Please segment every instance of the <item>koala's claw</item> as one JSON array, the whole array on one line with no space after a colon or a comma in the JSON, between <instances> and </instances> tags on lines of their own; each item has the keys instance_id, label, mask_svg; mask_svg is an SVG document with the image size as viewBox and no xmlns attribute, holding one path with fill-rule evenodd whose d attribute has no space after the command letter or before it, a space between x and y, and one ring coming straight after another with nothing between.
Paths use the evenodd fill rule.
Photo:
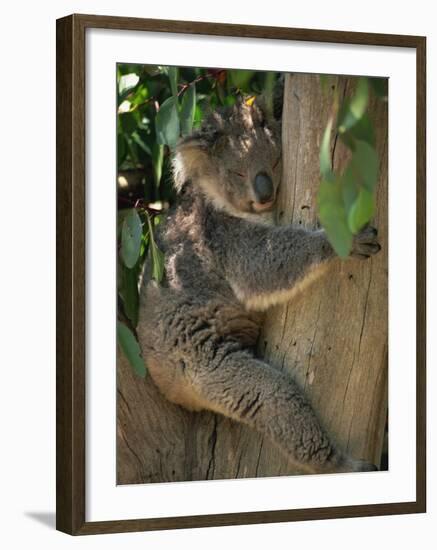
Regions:
<instances>
[{"instance_id":1,"label":"koala's claw","mask_svg":"<svg viewBox=\"0 0 437 550\"><path fill-rule=\"evenodd\" d=\"M373 255L377 254L381 249L381 247L377 240L378 233L376 228L369 226L367 226L357 234L354 238L352 249L350 256L355 258L362 259L366 259Z\"/></svg>"}]
</instances>

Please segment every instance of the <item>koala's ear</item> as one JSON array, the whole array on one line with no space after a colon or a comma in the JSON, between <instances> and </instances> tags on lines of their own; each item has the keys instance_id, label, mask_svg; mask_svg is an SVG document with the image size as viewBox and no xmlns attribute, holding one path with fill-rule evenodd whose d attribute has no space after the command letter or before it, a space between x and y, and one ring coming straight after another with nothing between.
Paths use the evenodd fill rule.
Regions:
<instances>
[{"instance_id":1,"label":"koala's ear","mask_svg":"<svg viewBox=\"0 0 437 550\"><path fill-rule=\"evenodd\" d=\"M187 181L194 181L201 174L207 173L209 168L210 163L208 151L211 145L205 140L201 134L193 134L179 142L175 150L172 160L173 173L175 188L179 192Z\"/></svg>"}]
</instances>

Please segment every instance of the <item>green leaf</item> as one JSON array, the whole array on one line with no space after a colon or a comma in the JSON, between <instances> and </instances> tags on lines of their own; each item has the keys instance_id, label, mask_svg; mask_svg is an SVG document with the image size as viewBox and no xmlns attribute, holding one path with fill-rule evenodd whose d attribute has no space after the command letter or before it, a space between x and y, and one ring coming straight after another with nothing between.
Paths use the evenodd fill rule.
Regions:
<instances>
[{"instance_id":1,"label":"green leaf","mask_svg":"<svg viewBox=\"0 0 437 550\"><path fill-rule=\"evenodd\" d=\"M136 86L137 85L139 81L139 77L137 74L133 73L129 73L124 75L119 78L118 87L118 91L120 95L124 94L125 93Z\"/></svg>"},{"instance_id":2,"label":"green leaf","mask_svg":"<svg viewBox=\"0 0 437 550\"><path fill-rule=\"evenodd\" d=\"M177 103L177 89L178 71L178 67L170 66L169 66L167 70L167 74L170 82L171 91L176 103Z\"/></svg>"},{"instance_id":3,"label":"green leaf","mask_svg":"<svg viewBox=\"0 0 437 550\"><path fill-rule=\"evenodd\" d=\"M318 195L319 218L326 232L329 241L338 255L343 258L349 255L352 245L353 236L348 226L346 214L342 196L341 185L336 181L325 181L321 182Z\"/></svg>"},{"instance_id":4,"label":"green leaf","mask_svg":"<svg viewBox=\"0 0 437 550\"><path fill-rule=\"evenodd\" d=\"M196 106L196 91L195 84L191 84L185 92L182 100L180 116L181 130L182 136L186 136L191 134L193 126Z\"/></svg>"},{"instance_id":5,"label":"green leaf","mask_svg":"<svg viewBox=\"0 0 437 550\"><path fill-rule=\"evenodd\" d=\"M274 108L273 106L274 102L274 92L276 77L276 73L269 71L265 73L264 86L263 92L264 94L266 105L266 112L268 117L272 117Z\"/></svg>"},{"instance_id":6,"label":"green leaf","mask_svg":"<svg viewBox=\"0 0 437 550\"><path fill-rule=\"evenodd\" d=\"M140 377L144 378L147 372L147 370L142 357L139 345L134 335L127 326L117 320L117 340L123 352L133 369Z\"/></svg>"},{"instance_id":7,"label":"green leaf","mask_svg":"<svg viewBox=\"0 0 437 550\"><path fill-rule=\"evenodd\" d=\"M119 121L122 129L124 133L129 135L137 129L138 121L135 114L131 112L127 112L119 114Z\"/></svg>"},{"instance_id":8,"label":"green leaf","mask_svg":"<svg viewBox=\"0 0 437 550\"><path fill-rule=\"evenodd\" d=\"M123 302L124 310L126 315L132 323L135 328L138 322L138 308L139 304L138 281L138 269L128 269L122 263L119 266L120 271L119 294Z\"/></svg>"},{"instance_id":9,"label":"green leaf","mask_svg":"<svg viewBox=\"0 0 437 550\"><path fill-rule=\"evenodd\" d=\"M131 209L129 213L125 218L122 223L120 255L126 267L133 268L137 261L140 253L142 230L141 221L135 209Z\"/></svg>"},{"instance_id":10,"label":"green leaf","mask_svg":"<svg viewBox=\"0 0 437 550\"><path fill-rule=\"evenodd\" d=\"M368 191L373 192L377 181L378 173L378 165L379 163L377 154L374 148L366 142L357 140L355 143L355 150L350 161L350 168L355 179L358 184L364 186Z\"/></svg>"},{"instance_id":11,"label":"green leaf","mask_svg":"<svg viewBox=\"0 0 437 550\"><path fill-rule=\"evenodd\" d=\"M363 141L369 144L370 146L375 147L375 133L373 125L367 113L365 113L356 124L351 127L348 132L340 135L345 142L345 136L352 136L353 139ZM355 150L355 143L350 144L346 142L350 149Z\"/></svg>"},{"instance_id":12,"label":"green leaf","mask_svg":"<svg viewBox=\"0 0 437 550\"><path fill-rule=\"evenodd\" d=\"M359 232L371 219L374 213L374 198L372 193L363 188L362 187L355 201L352 205L348 213L348 224L351 231L355 234Z\"/></svg>"},{"instance_id":13,"label":"green leaf","mask_svg":"<svg viewBox=\"0 0 437 550\"><path fill-rule=\"evenodd\" d=\"M154 234L152 224L151 217L147 214L147 219L149 230L149 236L150 240L149 245L150 254L152 265L152 278L156 280L159 284L163 278L164 272L164 255L161 250L157 246L154 238Z\"/></svg>"},{"instance_id":14,"label":"green leaf","mask_svg":"<svg viewBox=\"0 0 437 550\"><path fill-rule=\"evenodd\" d=\"M232 85L238 89L244 91L249 91L248 89L250 81L255 74L255 71L247 70L243 70L237 69L239 70L228 70L228 77Z\"/></svg>"},{"instance_id":15,"label":"green leaf","mask_svg":"<svg viewBox=\"0 0 437 550\"><path fill-rule=\"evenodd\" d=\"M202 108L197 103L195 110L194 120L193 127L197 128L201 125L203 118Z\"/></svg>"},{"instance_id":16,"label":"green leaf","mask_svg":"<svg viewBox=\"0 0 437 550\"><path fill-rule=\"evenodd\" d=\"M350 166L347 166L344 172L341 177L340 183L341 187L343 201L346 211L349 212L352 206L356 200L358 196L359 192L359 187L354 176Z\"/></svg>"},{"instance_id":17,"label":"green leaf","mask_svg":"<svg viewBox=\"0 0 437 550\"><path fill-rule=\"evenodd\" d=\"M344 109L342 109L342 115L339 122L338 127L340 133L344 133L361 119L365 112L367 107L369 95L369 90L368 79L365 77L361 77L358 81L357 87L355 93L350 102L346 103Z\"/></svg>"},{"instance_id":18,"label":"green leaf","mask_svg":"<svg viewBox=\"0 0 437 550\"><path fill-rule=\"evenodd\" d=\"M365 112L367 107L368 101L369 90L368 89L368 79L365 77L361 77L358 81L356 91L352 100L350 104L350 110L357 120L361 118Z\"/></svg>"},{"instance_id":19,"label":"green leaf","mask_svg":"<svg viewBox=\"0 0 437 550\"><path fill-rule=\"evenodd\" d=\"M151 151L149 147L143 140L137 131L136 131L132 133L131 138L140 148L142 150L149 156L151 155Z\"/></svg>"},{"instance_id":20,"label":"green leaf","mask_svg":"<svg viewBox=\"0 0 437 550\"><path fill-rule=\"evenodd\" d=\"M155 123L157 142L160 144L167 144L170 148L174 148L180 136L180 128L178 112L174 97L170 97L162 104L155 118Z\"/></svg>"},{"instance_id":21,"label":"green leaf","mask_svg":"<svg viewBox=\"0 0 437 550\"><path fill-rule=\"evenodd\" d=\"M159 284L163 278L164 272L164 255L158 247L153 239L151 239L150 244L150 250L152 262L152 276Z\"/></svg>"},{"instance_id":22,"label":"green leaf","mask_svg":"<svg viewBox=\"0 0 437 550\"><path fill-rule=\"evenodd\" d=\"M117 134L117 165L119 169L125 159L127 154L127 147L125 139L123 134L121 132Z\"/></svg>"},{"instance_id":23,"label":"green leaf","mask_svg":"<svg viewBox=\"0 0 437 550\"><path fill-rule=\"evenodd\" d=\"M376 95L381 98L387 98L388 94L388 79L386 78L380 78L372 77L374 78L369 78L369 81Z\"/></svg>"},{"instance_id":24,"label":"green leaf","mask_svg":"<svg viewBox=\"0 0 437 550\"><path fill-rule=\"evenodd\" d=\"M163 164L164 156L164 146L157 143L154 143L152 149L152 155L153 173L155 188L158 189L161 181Z\"/></svg>"},{"instance_id":25,"label":"green leaf","mask_svg":"<svg viewBox=\"0 0 437 550\"><path fill-rule=\"evenodd\" d=\"M320 153L320 170L322 177L326 180L332 180L331 150L330 145L331 137L331 133L333 121L331 117L325 129L321 144Z\"/></svg>"},{"instance_id":26,"label":"green leaf","mask_svg":"<svg viewBox=\"0 0 437 550\"><path fill-rule=\"evenodd\" d=\"M149 97L149 91L145 83L143 81L137 88L134 92L133 97L129 96L129 99L132 105L138 105L145 102Z\"/></svg>"}]
</instances>

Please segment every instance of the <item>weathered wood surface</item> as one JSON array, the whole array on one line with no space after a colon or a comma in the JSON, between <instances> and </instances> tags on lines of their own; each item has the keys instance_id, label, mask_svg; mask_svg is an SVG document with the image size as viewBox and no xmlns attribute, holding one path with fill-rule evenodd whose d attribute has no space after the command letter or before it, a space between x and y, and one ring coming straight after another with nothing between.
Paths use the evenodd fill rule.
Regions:
<instances>
[{"instance_id":1,"label":"weathered wood surface","mask_svg":"<svg viewBox=\"0 0 437 550\"><path fill-rule=\"evenodd\" d=\"M259 347L276 367L290 370L307 393L325 426L352 455L379 463L383 440L387 403L387 108L385 103L372 101L370 112L377 129L377 145L381 160L381 172L378 190L376 224L381 235L382 252L367 262L336 260L321 279L287 305L275 308L268 314ZM121 484L289 475L298 472L272 443L250 429L221 416L206 412L192 413L166 401L149 378L144 381L137 377L123 357L119 355L117 382L117 482ZM312 227L316 225L315 196L319 180L318 161L319 141L331 109L332 96L322 94L318 77L309 75L289 75L286 79L284 103L284 174L279 200L280 222ZM345 163L345 152L337 140L333 139L333 157L336 168ZM352 83L344 77L332 80L342 95L349 93Z\"/></svg>"},{"instance_id":2,"label":"weathered wood surface","mask_svg":"<svg viewBox=\"0 0 437 550\"><path fill-rule=\"evenodd\" d=\"M375 224L378 229L382 250L378 255L366 261L354 260L336 260L317 282L293 301L270 311L265 322L262 343L266 342L265 354L277 367L289 369L308 395L324 425L342 447L348 450L352 456L369 460L376 464L380 462L387 408L387 355L388 323L387 254L388 246L387 231L387 104L372 97L369 112L375 127L380 166ZM332 104L332 89L327 93L321 90L318 77L313 75L293 75L287 77L285 91L283 145L285 149L283 179L278 207L280 223L290 223L309 228L317 228L316 195L319 183L318 154L320 141ZM332 152L335 169L341 168L347 160L346 148L333 135ZM332 78L331 85L336 87L341 98L352 93L353 82L350 78Z\"/></svg>"}]
</instances>

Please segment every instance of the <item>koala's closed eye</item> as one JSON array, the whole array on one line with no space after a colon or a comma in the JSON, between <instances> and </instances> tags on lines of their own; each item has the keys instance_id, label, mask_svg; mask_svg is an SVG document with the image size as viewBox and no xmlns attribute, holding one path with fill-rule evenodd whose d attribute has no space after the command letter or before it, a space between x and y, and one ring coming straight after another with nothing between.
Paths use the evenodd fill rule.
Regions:
<instances>
[{"instance_id":1,"label":"koala's closed eye","mask_svg":"<svg viewBox=\"0 0 437 550\"><path fill-rule=\"evenodd\" d=\"M239 171L229 170L230 173L238 176L245 179L246 178L246 174L245 173L237 172Z\"/></svg>"}]
</instances>

